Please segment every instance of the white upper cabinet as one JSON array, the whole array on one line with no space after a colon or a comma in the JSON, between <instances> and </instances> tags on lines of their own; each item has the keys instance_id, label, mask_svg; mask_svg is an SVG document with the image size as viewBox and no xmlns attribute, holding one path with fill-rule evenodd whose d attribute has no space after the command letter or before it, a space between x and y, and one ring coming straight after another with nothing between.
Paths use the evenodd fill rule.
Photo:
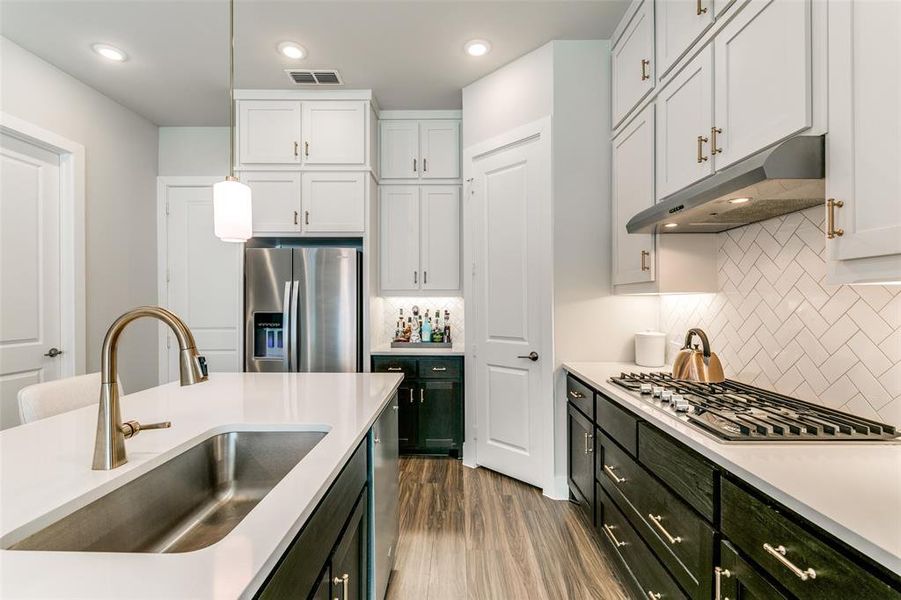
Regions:
<instances>
[{"instance_id":1,"label":"white upper cabinet","mask_svg":"<svg viewBox=\"0 0 901 600\"><path fill-rule=\"evenodd\" d=\"M901 130L901 3L893 1L880 2L831 0L829 4L829 103L829 132L827 138L827 197L843 204L834 208L833 238L827 240L830 283L862 283L880 281L901 281ZM826 230L830 228L827 208Z\"/></svg>"},{"instance_id":2,"label":"white upper cabinet","mask_svg":"<svg viewBox=\"0 0 901 600\"><path fill-rule=\"evenodd\" d=\"M752 0L715 36L715 109L717 133L717 170L727 166L811 126L812 73L811 0Z\"/></svg>"},{"instance_id":3,"label":"white upper cabinet","mask_svg":"<svg viewBox=\"0 0 901 600\"><path fill-rule=\"evenodd\" d=\"M439 179L455 179L460 177L460 122L456 120L445 120L441 121L420 121L420 147L422 167L421 174L422 178Z\"/></svg>"},{"instance_id":4,"label":"white upper cabinet","mask_svg":"<svg viewBox=\"0 0 901 600\"><path fill-rule=\"evenodd\" d=\"M460 289L460 232L461 210L460 186L453 185L421 186L421 250L422 290L433 290L452 291Z\"/></svg>"},{"instance_id":5,"label":"white upper cabinet","mask_svg":"<svg viewBox=\"0 0 901 600\"><path fill-rule=\"evenodd\" d=\"M288 165L299 165L301 161L299 145L301 140L301 103L297 101L281 101L243 100L238 103L238 164L243 166Z\"/></svg>"},{"instance_id":6,"label":"white upper cabinet","mask_svg":"<svg viewBox=\"0 0 901 600\"><path fill-rule=\"evenodd\" d=\"M381 179L460 179L460 120L433 120L392 119L380 121L380 141Z\"/></svg>"},{"instance_id":7,"label":"white upper cabinet","mask_svg":"<svg viewBox=\"0 0 901 600\"><path fill-rule=\"evenodd\" d=\"M654 234L628 234L625 225L633 215L655 204L654 184L654 105L650 104L628 124L624 128L613 141L612 166L612 190L613 254L613 284L625 284L654 281Z\"/></svg>"},{"instance_id":8,"label":"white upper cabinet","mask_svg":"<svg viewBox=\"0 0 901 600\"><path fill-rule=\"evenodd\" d=\"M421 164L419 158L419 125L417 120L381 120L380 125L380 174L382 179L405 179L418 177Z\"/></svg>"},{"instance_id":9,"label":"white upper cabinet","mask_svg":"<svg viewBox=\"0 0 901 600\"><path fill-rule=\"evenodd\" d=\"M713 117L712 87L713 83L713 47L707 46L661 90L655 101L657 108L656 147L656 198L661 199L713 173L714 161L711 152Z\"/></svg>"},{"instance_id":10,"label":"white upper cabinet","mask_svg":"<svg viewBox=\"0 0 901 600\"><path fill-rule=\"evenodd\" d=\"M419 186L380 186L380 204L379 208L380 230L379 240L380 248L380 284L383 291L394 292L417 291L420 285L420 239Z\"/></svg>"},{"instance_id":11,"label":"white upper cabinet","mask_svg":"<svg viewBox=\"0 0 901 600\"><path fill-rule=\"evenodd\" d=\"M612 107L612 125L617 126L654 87L655 78L654 37L654 0L634 0L633 5L638 9L627 12L627 22L621 34L616 41L612 49L612 86L613 90Z\"/></svg>"},{"instance_id":12,"label":"white upper cabinet","mask_svg":"<svg viewBox=\"0 0 901 600\"><path fill-rule=\"evenodd\" d=\"M366 161L365 152L366 130L365 118L366 112L366 103L358 101L316 101L303 103L302 129L303 133L303 162L307 165L364 165Z\"/></svg>"},{"instance_id":13,"label":"white upper cabinet","mask_svg":"<svg viewBox=\"0 0 901 600\"><path fill-rule=\"evenodd\" d=\"M246 171L241 173L241 180L252 189L252 213L254 234L267 234L285 232L300 232L301 177L299 172L285 171Z\"/></svg>"},{"instance_id":14,"label":"white upper cabinet","mask_svg":"<svg viewBox=\"0 0 901 600\"><path fill-rule=\"evenodd\" d=\"M714 0L664 0L656 3L655 11L656 27L656 55L657 59L656 70L658 79L663 79L674 64L714 22Z\"/></svg>"},{"instance_id":15,"label":"white upper cabinet","mask_svg":"<svg viewBox=\"0 0 901 600\"><path fill-rule=\"evenodd\" d=\"M363 172L332 172L302 172L302 184L301 203L303 211L303 232L308 233L360 233L364 232L365 210L365 180L368 175Z\"/></svg>"}]
</instances>

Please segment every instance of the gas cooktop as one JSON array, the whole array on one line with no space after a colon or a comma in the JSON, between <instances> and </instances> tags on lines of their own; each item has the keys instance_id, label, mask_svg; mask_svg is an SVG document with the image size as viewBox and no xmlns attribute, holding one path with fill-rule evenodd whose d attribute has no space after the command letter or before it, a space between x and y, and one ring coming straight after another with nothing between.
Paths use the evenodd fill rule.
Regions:
<instances>
[{"instance_id":1,"label":"gas cooktop","mask_svg":"<svg viewBox=\"0 0 901 600\"><path fill-rule=\"evenodd\" d=\"M814 441L846 441L857 442L895 440L898 436L895 427L730 380L720 383L701 383L676 380L668 373L623 373L618 377L612 377L610 381L632 392L646 402L720 440L730 442Z\"/></svg>"}]
</instances>

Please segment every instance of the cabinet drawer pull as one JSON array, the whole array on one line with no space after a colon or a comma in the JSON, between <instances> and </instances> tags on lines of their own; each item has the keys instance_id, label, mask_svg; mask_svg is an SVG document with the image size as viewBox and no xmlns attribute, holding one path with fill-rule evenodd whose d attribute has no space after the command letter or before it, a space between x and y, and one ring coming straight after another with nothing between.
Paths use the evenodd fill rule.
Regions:
<instances>
[{"instance_id":1,"label":"cabinet drawer pull","mask_svg":"<svg viewBox=\"0 0 901 600\"><path fill-rule=\"evenodd\" d=\"M403 370L402 367L388 367L387 371L394 371L399 372Z\"/></svg>"},{"instance_id":2,"label":"cabinet drawer pull","mask_svg":"<svg viewBox=\"0 0 901 600\"><path fill-rule=\"evenodd\" d=\"M409 388L410 398L410 403L412 404L414 403L414 399L413 388Z\"/></svg>"},{"instance_id":3,"label":"cabinet drawer pull","mask_svg":"<svg viewBox=\"0 0 901 600\"><path fill-rule=\"evenodd\" d=\"M422 162L423 172L427 172L427 159L423 157Z\"/></svg>"},{"instance_id":4,"label":"cabinet drawer pull","mask_svg":"<svg viewBox=\"0 0 901 600\"><path fill-rule=\"evenodd\" d=\"M569 390L569 394L571 398L577 399L581 399L585 397L584 394L581 393L573 390Z\"/></svg>"},{"instance_id":5,"label":"cabinet drawer pull","mask_svg":"<svg viewBox=\"0 0 901 600\"><path fill-rule=\"evenodd\" d=\"M702 0L697 0L696 5L696 16L700 16L708 12L708 10L706 7L702 7Z\"/></svg>"},{"instance_id":6,"label":"cabinet drawer pull","mask_svg":"<svg viewBox=\"0 0 901 600\"><path fill-rule=\"evenodd\" d=\"M610 525L604 523L603 529L608 538L613 544L616 547L621 547L627 544L618 540L615 536Z\"/></svg>"},{"instance_id":7,"label":"cabinet drawer pull","mask_svg":"<svg viewBox=\"0 0 901 600\"><path fill-rule=\"evenodd\" d=\"M421 404L424 403L424 388L420 388L420 402Z\"/></svg>"},{"instance_id":8,"label":"cabinet drawer pull","mask_svg":"<svg viewBox=\"0 0 901 600\"><path fill-rule=\"evenodd\" d=\"M831 198L827 200L827 238L832 239L843 236L843 229L835 227L835 208L842 208L845 202Z\"/></svg>"},{"instance_id":9,"label":"cabinet drawer pull","mask_svg":"<svg viewBox=\"0 0 901 600\"><path fill-rule=\"evenodd\" d=\"M614 467L604 464L603 468L608 477L613 480L617 484L623 483L627 480L624 478L618 477L614 471Z\"/></svg>"},{"instance_id":10,"label":"cabinet drawer pull","mask_svg":"<svg viewBox=\"0 0 901 600\"><path fill-rule=\"evenodd\" d=\"M662 597L661 593L656 593L650 590L648 590L647 595L648 593L648 598L651 600L660 600Z\"/></svg>"},{"instance_id":11,"label":"cabinet drawer pull","mask_svg":"<svg viewBox=\"0 0 901 600\"><path fill-rule=\"evenodd\" d=\"M305 211L305 225L309 225L310 223L310 214L308 210Z\"/></svg>"},{"instance_id":12,"label":"cabinet drawer pull","mask_svg":"<svg viewBox=\"0 0 901 600\"><path fill-rule=\"evenodd\" d=\"M413 158L413 171L414 173L417 172L417 159L415 158Z\"/></svg>"},{"instance_id":13,"label":"cabinet drawer pull","mask_svg":"<svg viewBox=\"0 0 901 600\"><path fill-rule=\"evenodd\" d=\"M295 141L294 144L294 157L298 157L299 155L299 145L297 141Z\"/></svg>"},{"instance_id":14,"label":"cabinet drawer pull","mask_svg":"<svg viewBox=\"0 0 901 600\"><path fill-rule=\"evenodd\" d=\"M650 271L650 266L646 264L646 259L650 256L650 252L642 249L641 254L641 271Z\"/></svg>"},{"instance_id":15,"label":"cabinet drawer pull","mask_svg":"<svg viewBox=\"0 0 901 600\"><path fill-rule=\"evenodd\" d=\"M423 273L423 284L427 284L427 271L424 270Z\"/></svg>"},{"instance_id":16,"label":"cabinet drawer pull","mask_svg":"<svg viewBox=\"0 0 901 600\"><path fill-rule=\"evenodd\" d=\"M701 136L697 136L697 163L702 163L708 160L708 157L703 155L703 144L709 141L707 137Z\"/></svg>"},{"instance_id":17,"label":"cabinet drawer pull","mask_svg":"<svg viewBox=\"0 0 901 600\"><path fill-rule=\"evenodd\" d=\"M305 151L305 157L309 157L309 143L308 141L304 143Z\"/></svg>"},{"instance_id":18,"label":"cabinet drawer pull","mask_svg":"<svg viewBox=\"0 0 901 600\"><path fill-rule=\"evenodd\" d=\"M661 522L663 516L659 515L655 516L655 515L649 513L648 517L651 521L657 528L666 538L668 542L672 545L673 544L679 543L683 540L678 536L674 537L664 528Z\"/></svg>"},{"instance_id":19,"label":"cabinet drawer pull","mask_svg":"<svg viewBox=\"0 0 901 600\"><path fill-rule=\"evenodd\" d=\"M647 68L650 64L650 60L646 59L641 59L641 79L642 81L646 80L650 78L650 76L647 71Z\"/></svg>"},{"instance_id":20,"label":"cabinet drawer pull","mask_svg":"<svg viewBox=\"0 0 901 600\"><path fill-rule=\"evenodd\" d=\"M342 585L343 596L342 600L348 600L349 586L349 574L344 574L340 577L335 577L332 582L336 585ZM337 598L334 600L338 600Z\"/></svg>"},{"instance_id":21,"label":"cabinet drawer pull","mask_svg":"<svg viewBox=\"0 0 901 600\"><path fill-rule=\"evenodd\" d=\"M715 126L711 127L711 134L710 138L711 142L711 149L710 154L714 155L722 153L722 149L718 147L717 139L717 135L722 133L722 129Z\"/></svg>"},{"instance_id":22,"label":"cabinet drawer pull","mask_svg":"<svg viewBox=\"0 0 901 600\"><path fill-rule=\"evenodd\" d=\"M727 569L723 569L719 566L715 568L715 591L714 600L722 600L722 591L721 584L722 586L721 577L731 577L731 572Z\"/></svg>"},{"instance_id":23,"label":"cabinet drawer pull","mask_svg":"<svg viewBox=\"0 0 901 600\"><path fill-rule=\"evenodd\" d=\"M298 225L299 223L298 218L299 220L299 216L298 211L294 211L294 225Z\"/></svg>"},{"instance_id":24,"label":"cabinet drawer pull","mask_svg":"<svg viewBox=\"0 0 901 600\"><path fill-rule=\"evenodd\" d=\"M767 543L763 543L763 549L775 558L800 579L803 581L816 578L816 572L811 567L803 570L796 566L785 556L787 552L785 548L781 545L774 547Z\"/></svg>"},{"instance_id":25,"label":"cabinet drawer pull","mask_svg":"<svg viewBox=\"0 0 901 600\"><path fill-rule=\"evenodd\" d=\"M444 372L448 369L445 367L439 367L435 366L437 367L432 367L432 371L439 372Z\"/></svg>"},{"instance_id":26,"label":"cabinet drawer pull","mask_svg":"<svg viewBox=\"0 0 901 600\"><path fill-rule=\"evenodd\" d=\"M414 271L414 284L418 283L418 271Z\"/></svg>"}]
</instances>

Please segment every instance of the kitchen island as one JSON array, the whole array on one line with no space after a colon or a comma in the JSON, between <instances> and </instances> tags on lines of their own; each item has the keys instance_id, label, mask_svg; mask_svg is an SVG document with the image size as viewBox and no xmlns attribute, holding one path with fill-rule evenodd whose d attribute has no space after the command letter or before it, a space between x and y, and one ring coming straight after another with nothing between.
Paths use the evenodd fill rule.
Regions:
<instances>
[{"instance_id":1,"label":"kitchen island","mask_svg":"<svg viewBox=\"0 0 901 600\"><path fill-rule=\"evenodd\" d=\"M56 552L0 550L0 598L123 598L228 598L251 597L258 591L360 445L383 410L395 395L402 376L389 374L216 374L203 384L186 387L173 383L131 394L122 399L123 418L147 422L170 420L172 428L146 432L126 442L129 462L111 471L92 471L91 464L98 410L92 406L0 432L0 546L5 548L146 473L214 434L231 431L318 431L327 433L309 452L222 541L196 551L175 554L92 552Z\"/></svg>"}]
</instances>

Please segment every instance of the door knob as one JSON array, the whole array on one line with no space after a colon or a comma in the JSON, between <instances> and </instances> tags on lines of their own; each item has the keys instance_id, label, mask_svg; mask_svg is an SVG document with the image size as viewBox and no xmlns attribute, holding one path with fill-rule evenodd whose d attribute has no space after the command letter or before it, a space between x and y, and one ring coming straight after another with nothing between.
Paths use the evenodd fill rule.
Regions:
<instances>
[{"instance_id":1,"label":"door knob","mask_svg":"<svg viewBox=\"0 0 901 600\"><path fill-rule=\"evenodd\" d=\"M519 358L526 358L534 362L538 360L539 356L537 352L533 351L526 355L520 355L516 357Z\"/></svg>"},{"instance_id":2,"label":"door knob","mask_svg":"<svg viewBox=\"0 0 901 600\"><path fill-rule=\"evenodd\" d=\"M48 352L44 354L44 356L54 358L63 353L63 351L55 347L52 347Z\"/></svg>"}]
</instances>

